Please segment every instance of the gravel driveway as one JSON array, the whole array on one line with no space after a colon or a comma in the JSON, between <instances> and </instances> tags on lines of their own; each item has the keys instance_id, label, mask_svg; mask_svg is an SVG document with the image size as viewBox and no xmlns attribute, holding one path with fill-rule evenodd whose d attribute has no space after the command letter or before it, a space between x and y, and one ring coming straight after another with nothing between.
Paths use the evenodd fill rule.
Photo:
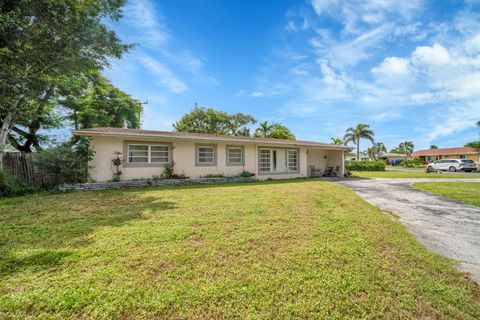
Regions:
<instances>
[{"instance_id":1,"label":"gravel driveway","mask_svg":"<svg viewBox=\"0 0 480 320\"><path fill-rule=\"evenodd\" d=\"M459 267L462 271L469 272L477 283L480 283L480 208L471 206L413 189L410 184L417 182L438 182L445 181L480 182L480 179L397 179L376 178L372 179L348 179L337 182L349 187L367 201L383 209L394 213L400 217L400 221L424 244L430 249L459 262Z\"/></svg>"}]
</instances>

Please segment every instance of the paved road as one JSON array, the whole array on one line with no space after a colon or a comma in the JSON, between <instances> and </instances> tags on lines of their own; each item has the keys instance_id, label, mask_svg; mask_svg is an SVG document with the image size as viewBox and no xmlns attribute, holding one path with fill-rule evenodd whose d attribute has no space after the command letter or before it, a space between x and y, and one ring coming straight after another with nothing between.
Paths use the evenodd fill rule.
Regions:
<instances>
[{"instance_id":1,"label":"paved road","mask_svg":"<svg viewBox=\"0 0 480 320\"><path fill-rule=\"evenodd\" d=\"M374 179L348 179L337 182L349 187L367 201L383 209L394 213L400 217L400 221L423 243L431 250L442 254L459 262L459 268L463 271L471 273L474 280L480 283L480 208L467 205L440 197L424 192L412 189L411 184L415 182L434 181L450 181L480 182L480 179L389 179L378 178Z\"/></svg>"},{"instance_id":2,"label":"paved road","mask_svg":"<svg viewBox=\"0 0 480 320\"><path fill-rule=\"evenodd\" d=\"M465 172L461 171L453 172L445 171L441 171L441 173L448 174L454 174L459 175L459 178L461 178L460 176L464 175L469 176L478 176L480 179L480 172ZM384 169L387 171L406 172L425 172L425 170L421 169L404 169L401 167L397 168L388 168Z\"/></svg>"}]
</instances>

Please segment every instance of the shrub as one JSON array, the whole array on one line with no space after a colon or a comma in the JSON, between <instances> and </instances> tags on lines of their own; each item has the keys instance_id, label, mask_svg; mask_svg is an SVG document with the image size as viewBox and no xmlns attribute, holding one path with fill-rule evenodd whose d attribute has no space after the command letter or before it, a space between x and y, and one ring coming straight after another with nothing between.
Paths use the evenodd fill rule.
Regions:
<instances>
[{"instance_id":1,"label":"shrub","mask_svg":"<svg viewBox=\"0 0 480 320\"><path fill-rule=\"evenodd\" d=\"M208 174L204 176L202 177L204 178L223 178L226 176L223 174Z\"/></svg>"},{"instance_id":2,"label":"shrub","mask_svg":"<svg viewBox=\"0 0 480 320\"><path fill-rule=\"evenodd\" d=\"M239 174L240 177L247 178L254 176L255 176L255 174L244 170L245 171L241 171L243 172Z\"/></svg>"},{"instance_id":3,"label":"shrub","mask_svg":"<svg viewBox=\"0 0 480 320\"><path fill-rule=\"evenodd\" d=\"M163 179L173 179L174 174L174 170L175 162L173 161L170 162L165 164L163 173L162 173L160 177Z\"/></svg>"},{"instance_id":4,"label":"shrub","mask_svg":"<svg viewBox=\"0 0 480 320\"><path fill-rule=\"evenodd\" d=\"M88 171L89 167L88 162L92 159L93 153L89 147L89 140L82 139L74 146L72 146L68 143L64 143L54 147L38 152L33 160L35 164L43 174L54 178L57 184L66 183L82 183L88 181Z\"/></svg>"},{"instance_id":5,"label":"shrub","mask_svg":"<svg viewBox=\"0 0 480 320\"><path fill-rule=\"evenodd\" d=\"M400 164L405 167L414 167L423 166L424 164L425 163L421 160L417 158L412 158L414 159L407 159L403 160Z\"/></svg>"},{"instance_id":6,"label":"shrub","mask_svg":"<svg viewBox=\"0 0 480 320\"><path fill-rule=\"evenodd\" d=\"M0 171L0 196L7 197L19 196L34 192L34 188L25 182L11 176L4 171Z\"/></svg>"},{"instance_id":7,"label":"shrub","mask_svg":"<svg viewBox=\"0 0 480 320\"><path fill-rule=\"evenodd\" d=\"M345 163L345 167L347 171L385 171L385 163L383 160L369 161L363 161L351 160L353 161L348 161Z\"/></svg>"},{"instance_id":8,"label":"shrub","mask_svg":"<svg viewBox=\"0 0 480 320\"><path fill-rule=\"evenodd\" d=\"M183 172L180 174L173 174L171 178L172 179L189 179L188 175L187 177Z\"/></svg>"}]
</instances>

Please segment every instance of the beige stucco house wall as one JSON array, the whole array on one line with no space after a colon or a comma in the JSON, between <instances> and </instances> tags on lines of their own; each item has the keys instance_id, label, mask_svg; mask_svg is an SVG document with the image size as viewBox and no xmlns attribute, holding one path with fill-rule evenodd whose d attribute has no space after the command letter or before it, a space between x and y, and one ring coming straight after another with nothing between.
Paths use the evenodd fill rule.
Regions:
<instances>
[{"instance_id":1,"label":"beige stucco house wall","mask_svg":"<svg viewBox=\"0 0 480 320\"><path fill-rule=\"evenodd\" d=\"M114 172L114 168L111 161L119 152L122 159L121 173L121 180L143 179L161 175L164 169L164 164L144 163L127 163L128 144L160 144L170 146L170 159L175 162L174 172L179 174L183 173L190 177L195 178L211 174L222 174L226 176L238 175L243 171L248 171L254 173L258 179L309 177L309 167L313 166L324 170L328 166L338 169L339 175L343 175L343 148L332 146L333 150L327 145L321 145L303 146L301 142L289 142L289 146L281 142L277 144L272 143L271 139L246 139L246 141L235 141L243 139L238 137L229 141L222 141L214 138L205 140L200 134L197 140L196 136L180 137L156 137L152 135L143 135L100 133L91 133L83 131L78 131L73 134L91 136L91 145L95 153L91 162L90 177L96 181L107 181L112 179ZM265 148L272 149L298 150L298 168L295 172L267 173L259 171L259 151ZM198 165L196 152L198 146L214 146L216 153L215 165ZM228 146L240 146L243 151L243 164L229 165L227 159L227 150Z\"/></svg>"}]
</instances>

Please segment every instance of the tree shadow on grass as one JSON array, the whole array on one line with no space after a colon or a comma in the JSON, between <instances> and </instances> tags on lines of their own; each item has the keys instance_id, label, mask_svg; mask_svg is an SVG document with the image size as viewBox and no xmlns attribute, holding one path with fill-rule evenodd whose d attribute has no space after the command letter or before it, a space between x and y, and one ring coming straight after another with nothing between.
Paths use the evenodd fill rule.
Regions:
<instances>
[{"instance_id":1,"label":"tree shadow on grass","mask_svg":"<svg viewBox=\"0 0 480 320\"><path fill-rule=\"evenodd\" d=\"M134 220L144 219L141 214L147 210L158 213L176 208L176 203L168 201L162 201L157 197L152 196L146 197L139 194L125 192L122 196L111 199L111 195L107 194L89 195L85 193L48 195L40 196L34 199L25 198L23 202L17 202L10 208L0 208L0 277L27 269L37 271L57 266L64 263L67 257L75 253L76 249L88 246L96 239L91 236L97 229L107 227L120 227ZM29 201L34 202L34 208L29 206Z\"/></svg>"},{"instance_id":2,"label":"tree shadow on grass","mask_svg":"<svg viewBox=\"0 0 480 320\"><path fill-rule=\"evenodd\" d=\"M4 251L0 249L0 255L2 258L0 262L0 278L18 272L28 269L32 271L39 271L43 269L48 269L61 264L63 259L73 254L73 251L65 250L42 250L29 255L19 256L14 255L12 251L8 250Z\"/></svg>"}]
</instances>

